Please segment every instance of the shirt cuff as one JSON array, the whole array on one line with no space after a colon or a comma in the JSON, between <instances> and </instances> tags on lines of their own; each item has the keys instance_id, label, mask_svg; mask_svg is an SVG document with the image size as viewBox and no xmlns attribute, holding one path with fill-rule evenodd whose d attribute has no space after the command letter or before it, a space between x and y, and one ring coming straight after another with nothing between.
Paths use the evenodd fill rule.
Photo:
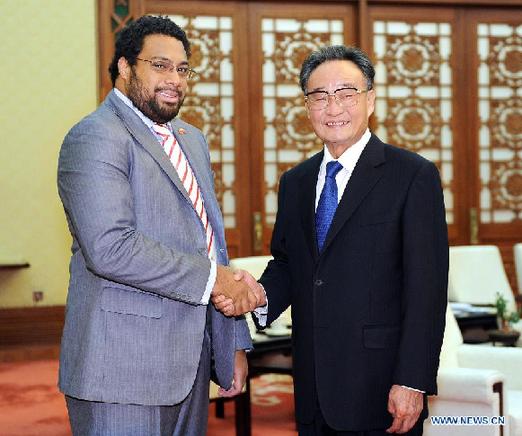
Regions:
<instances>
[{"instance_id":1,"label":"shirt cuff","mask_svg":"<svg viewBox=\"0 0 522 436\"><path fill-rule=\"evenodd\" d=\"M204 305L208 305L211 293L214 287L216 281L217 271L217 265L216 261L212 260L211 261L210 272L204 294L203 295L200 302Z\"/></svg>"},{"instance_id":2,"label":"shirt cuff","mask_svg":"<svg viewBox=\"0 0 522 436\"><path fill-rule=\"evenodd\" d=\"M267 322L268 306L268 299L266 295L266 292L263 285L260 283L258 283L261 288L262 288L265 295L266 300L266 304L263 306L258 307L252 312L254 316L256 316L258 323L261 327L266 327Z\"/></svg>"},{"instance_id":3,"label":"shirt cuff","mask_svg":"<svg viewBox=\"0 0 522 436\"><path fill-rule=\"evenodd\" d=\"M426 392L415 388L412 388L407 386L401 385L401 387L411 390L424 394Z\"/></svg>"}]
</instances>

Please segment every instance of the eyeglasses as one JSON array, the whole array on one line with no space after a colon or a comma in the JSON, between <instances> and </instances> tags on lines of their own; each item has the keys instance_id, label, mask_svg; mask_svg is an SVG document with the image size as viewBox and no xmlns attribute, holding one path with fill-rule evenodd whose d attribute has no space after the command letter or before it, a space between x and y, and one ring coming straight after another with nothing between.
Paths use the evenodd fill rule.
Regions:
<instances>
[{"instance_id":1,"label":"eyeglasses","mask_svg":"<svg viewBox=\"0 0 522 436\"><path fill-rule=\"evenodd\" d=\"M186 65L176 66L171 62L167 60L151 60L139 58L136 58L137 60L149 63L153 71L160 74L166 74L167 72L171 73L175 70L180 78L185 79L191 79L195 77L197 73Z\"/></svg>"},{"instance_id":2,"label":"eyeglasses","mask_svg":"<svg viewBox=\"0 0 522 436\"><path fill-rule=\"evenodd\" d=\"M305 100L311 110L320 110L325 109L328 105L330 96L334 97L337 104L344 108L354 107L358 102L359 95L370 91L370 89L364 89L360 90L356 88L347 87L337 89L331 93L324 91L313 91L305 94Z\"/></svg>"}]
</instances>

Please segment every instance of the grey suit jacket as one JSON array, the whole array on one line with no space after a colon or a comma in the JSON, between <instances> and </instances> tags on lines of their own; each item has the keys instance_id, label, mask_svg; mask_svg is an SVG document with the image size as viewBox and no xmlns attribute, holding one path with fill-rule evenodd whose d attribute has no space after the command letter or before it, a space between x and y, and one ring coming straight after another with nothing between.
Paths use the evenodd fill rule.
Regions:
<instances>
[{"instance_id":1,"label":"grey suit jacket","mask_svg":"<svg viewBox=\"0 0 522 436\"><path fill-rule=\"evenodd\" d=\"M206 322L207 306L200 304L210 272L210 262L206 254L205 231L176 172L155 136L131 109L124 104L112 91L98 109L73 127L64 140L60 153L58 169L58 188L73 239L69 286L60 360L59 388L67 395L86 400L151 405L177 404L185 398L193 385L199 361ZM197 179L214 232L218 264L228 264L222 218L215 195L207 143L199 130L179 120L173 120L174 134L185 152ZM210 306L211 341L216 381L227 389L233 380L234 350L252 347L245 319L225 318Z\"/></svg>"}]
</instances>

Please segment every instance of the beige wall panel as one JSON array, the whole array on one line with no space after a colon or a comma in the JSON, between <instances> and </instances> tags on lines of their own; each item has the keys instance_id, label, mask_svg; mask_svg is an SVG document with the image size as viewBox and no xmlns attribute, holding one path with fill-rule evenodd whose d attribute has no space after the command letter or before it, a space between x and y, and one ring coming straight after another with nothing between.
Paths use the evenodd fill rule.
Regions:
<instances>
[{"instance_id":1,"label":"beige wall panel","mask_svg":"<svg viewBox=\"0 0 522 436\"><path fill-rule=\"evenodd\" d=\"M32 295L34 290L44 291L44 299L39 305L64 305L67 291L70 239L56 186L57 158L62 139L71 126L96 107L96 45L95 0L72 2L65 0L42 1L38 0L1 0L0 7L2 22L0 29L0 44L2 100L0 115L1 144L0 149L0 258L21 257L30 262L30 269L0 269L0 308L33 306Z\"/></svg>"}]
</instances>

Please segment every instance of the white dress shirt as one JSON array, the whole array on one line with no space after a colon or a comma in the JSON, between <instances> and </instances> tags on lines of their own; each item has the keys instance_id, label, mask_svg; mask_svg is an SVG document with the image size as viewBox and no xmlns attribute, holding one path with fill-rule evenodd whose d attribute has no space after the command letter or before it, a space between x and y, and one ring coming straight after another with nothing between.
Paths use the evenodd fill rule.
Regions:
<instances>
[{"instance_id":1,"label":"white dress shirt","mask_svg":"<svg viewBox=\"0 0 522 436\"><path fill-rule=\"evenodd\" d=\"M337 159L334 158L329 151L327 146L324 144L324 156L320 166L316 186L315 209L316 209L325 183L326 171L326 165L331 161L336 160L344 167L335 175L338 191L338 203L339 203L349 180L358 161L363 151L371 136L369 129L366 129L366 131L358 141L343 152L341 156Z\"/></svg>"}]
</instances>

